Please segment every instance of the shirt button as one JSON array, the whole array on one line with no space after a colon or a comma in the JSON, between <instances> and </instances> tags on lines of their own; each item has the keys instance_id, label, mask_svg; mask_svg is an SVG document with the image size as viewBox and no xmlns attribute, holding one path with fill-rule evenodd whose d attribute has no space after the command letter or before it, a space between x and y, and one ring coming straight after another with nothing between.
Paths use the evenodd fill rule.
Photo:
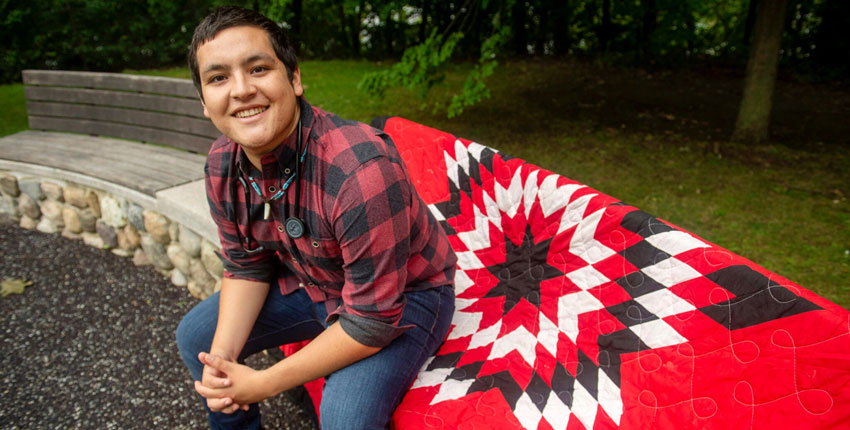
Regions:
<instances>
[{"instance_id":1,"label":"shirt button","mask_svg":"<svg viewBox=\"0 0 850 430\"><path fill-rule=\"evenodd\" d=\"M318 242L313 240L312 245L314 248L318 248L320 246Z\"/></svg>"},{"instance_id":2,"label":"shirt button","mask_svg":"<svg viewBox=\"0 0 850 430\"><path fill-rule=\"evenodd\" d=\"M308 285L312 287L314 287L317 285L312 282L309 282Z\"/></svg>"},{"instance_id":3,"label":"shirt button","mask_svg":"<svg viewBox=\"0 0 850 430\"><path fill-rule=\"evenodd\" d=\"M279 232L283 232L284 231L284 227L282 225L278 225L277 228L277 229Z\"/></svg>"},{"instance_id":4,"label":"shirt button","mask_svg":"<svg viewBox=\"0 0 850 430\"><path fill-rule=\"evenodd\" d=\"M291 257L291 260L293 264L297 264L297 259L293 257L292 259Z\"/></svg>"},{"instance_id":5,"label":"shirt button","mask_svg":"<svg viewBox=\"0 0 850 430\"><path fill-rule=\"evenodd\" d=\"M277 189L273 186L271 186L268 188L269 192L274 193L276 190Z\"/></svg>"},{"instance_id":6,"label":"shirt button","mask_svg":"<svg viewBox=\"0 0 850 430\"><path fill-rule=\"evenodd\" d=\"M286 168L285 167L284 172L286 175L290 174L291 171L290 168Z\"/></svg>"}]
</instances>

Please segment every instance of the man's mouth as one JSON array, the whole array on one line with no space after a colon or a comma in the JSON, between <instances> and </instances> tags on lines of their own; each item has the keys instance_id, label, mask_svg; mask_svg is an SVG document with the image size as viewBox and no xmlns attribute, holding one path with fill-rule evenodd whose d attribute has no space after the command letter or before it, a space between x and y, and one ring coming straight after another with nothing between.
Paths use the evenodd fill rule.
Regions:
<instances>
[{"instance_id":1,"label":"man's mouth","mask_svg":"<svg viewBox=\"0 0 850 430\"><path fill-rule=\"evenodd\" d=\"M262 107L258 107L237 112L233 115L239 118L245 118L253 116L261 113L265 111L269 107L266 106Z\"/></svg>"}]
</instances>

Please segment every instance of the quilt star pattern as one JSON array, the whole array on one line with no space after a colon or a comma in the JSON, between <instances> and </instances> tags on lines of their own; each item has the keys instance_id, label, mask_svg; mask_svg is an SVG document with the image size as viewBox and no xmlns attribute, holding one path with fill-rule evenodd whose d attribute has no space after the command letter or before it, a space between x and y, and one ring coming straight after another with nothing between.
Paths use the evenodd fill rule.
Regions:
<instances>
[{"instance_id":1,"label":"quilt star pattern","mask_svg":"<svg viewBox=\"0 0 850 430\"><path fill-rule=\"evenodd\" d=\"M850 420L850 312L745 259L658 218L575 181L479 144L399 118L378 118L372 123L390 135L401 152L415 186L447 233L458 258L456 281L456 308L451 329L440 351L426 363L394 414L392 426L399 429L535 429L766 428L844 428Z\"/></svg>"}]
</instances>

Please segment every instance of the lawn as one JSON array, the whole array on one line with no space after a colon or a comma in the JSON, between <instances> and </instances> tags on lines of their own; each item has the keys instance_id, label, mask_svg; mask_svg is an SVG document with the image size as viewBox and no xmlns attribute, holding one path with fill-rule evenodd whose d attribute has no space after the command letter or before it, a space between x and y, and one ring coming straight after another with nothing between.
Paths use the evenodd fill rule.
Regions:
<instances>
[{"instance_id":1,"label":"lawn","mask_svg":"<svg viewBox=\"0 0 850 430\"><path fill-rule=\"evenodd\" d=\"M677 72L620 69L580 60L511 62L499 68L490 81L493 97L452 120L433 110L433 100L445 99L446 89L462 85L462 77L456 70L448 73L445 87L437 88L427 106L405 89L393 89L381 100L368 99L355 88L361 76L384 65L354 61L306 61L301 64L306 96L312 103L344 117L368 122L374 116L397 115L485 144L581 182L653 214L747 258L849 309L850 303L850 170L849 130L850 94L783 81L778 84L774 117L774 143L756 146L727 144L739 98L740 76L728 71L682 70ZM0 86L3 113L0 135L26 128L22 86ZM189 78L188 70L178 68L141 73ZM820 100L830 100L826 108Z\"/></svg>"},{"instance_id":2,"label":"lawn","mask_svg":"<svg viewBox=\"0 0 850 430\"><path fill-rule=\"evenodd\" d=\"M25 103L24 88L23 84L13 84L11 85L0 85L0 125L0 136L4 136L28 128Z\"/></svg>"}]
</instances>

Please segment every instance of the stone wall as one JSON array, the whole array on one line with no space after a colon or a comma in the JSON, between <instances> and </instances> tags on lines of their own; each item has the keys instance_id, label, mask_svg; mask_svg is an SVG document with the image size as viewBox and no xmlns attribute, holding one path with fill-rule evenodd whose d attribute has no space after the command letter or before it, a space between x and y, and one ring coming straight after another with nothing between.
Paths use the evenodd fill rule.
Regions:
<instances>
[{"instance_id":1,"label":"stone wall","mask_svg":"<svg viewBox=\"0 0 850 430\"><path fill-rule=\"evenodd\" d=\"M52 234L60 234L68 239L81 240L86 244L132 260L136 266L151 265L178 287L186 287L193 296L202 300L220 289L223 266L217 255L219 247L206 240L186 226L173 222L162 214L106 192L51 178L38 178L10 172L0 173L0 213L12 218L22 227Z\"/></svg>"}]
</instances>

